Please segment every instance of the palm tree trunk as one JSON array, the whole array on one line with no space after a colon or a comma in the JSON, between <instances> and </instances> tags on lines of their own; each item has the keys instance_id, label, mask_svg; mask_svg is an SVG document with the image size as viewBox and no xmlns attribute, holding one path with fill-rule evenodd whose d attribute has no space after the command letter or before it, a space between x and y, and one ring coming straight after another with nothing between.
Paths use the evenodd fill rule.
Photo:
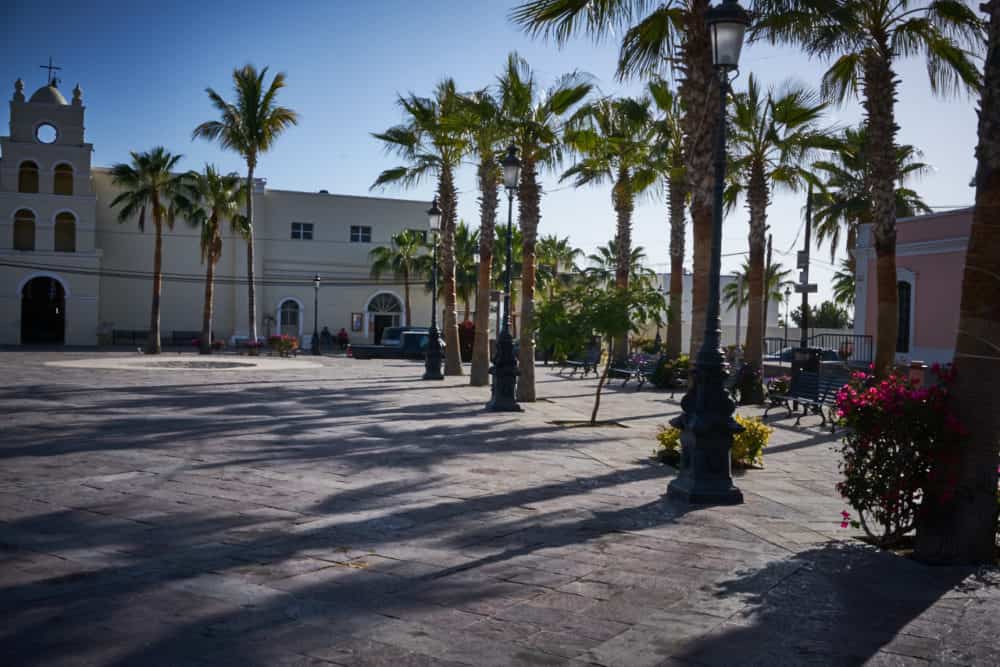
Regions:
<instances>
[{"instance_id":1,"label":"palm tree trunk","mask_svg":"<svg viewBox=\"0 0 1000 667\"><path fill-rule=\"evenodd\" d=\"M442 287L445 305L444 322L444 336L446 344L444 374L462 376L463 370L460 353L457 317L455 242L457 194L455 189L451 167L445 164L441 170L439 181L439 202L442 213L441 236L441 251Z\"/></svg>"},{"instance_id":2,"label":"palm tree trunk","mask_svg":"<svg viewBox=\"0 0 1000 667\"><path fill-rule=\"evenodd\" d=\"M954 405L959 422L971 432L956 452L958 482L950 502L943 499L940 488L932 487L930 496L922 502L930 508L917 528L916 557L925 561L954 564L965 563L991 563L994 559L998 508L996 500L998 452L1000 448L1000 413L997 409L996 389L1000 376L1000 303L996 296L1000 280L997 269L1000 265L1000 202L1000 0L992 0L982 6L990 15L982 97L980 107L977 150L976 201L964 271L955 363Z\"/></svg>"},{"instance_id":3,"label":"palm tree trunk","mask_svg":"<svg viewBox=\"0 0 1000 667\"><path fill-rule=\"evenodd\" d=\"M199 354L211 354L212 348L212 331L211 327L212 323L214 302L214 274L217 257L212 250L207 257L207 263L203 310L203 319L199 345Z\"/></svg>"},{"instance_id":4,"label":"palm tree trunk","mask_svg":"<svg viewBox=\"0 0 1000 667\"><path fill-rule=\"evenodd\" d=\"M405 327L411 327L411 308L410 295L409 272L404 266L403 270L404 292L405 318Z\"/></svg>"},{"instance_id":5,"label":"palm tree trunk","mask_svg":"<svg viewBox=\"0 0 1000 667\"><path fill-rule=\"evenodd\" d=\"M480 261L478 269L477 293L477 309L475 317L474 343L470 375L470 386L486 386L489 382L490 349L489 342L490 334L489 319L491 283L491 276L498 197L497 168L491 154L485 150L486 156L482 158L478 168L478 175L480 194L480 223L479 246Z\"/></svg>"},{"instance_id":6,"label":"palm tree trunk","mask_svg":"<svg viewBox=\"0 0 1000 667\"><path fill-rule=\"evenodd\" d=\"M714 137L718 123L717 115L719 87L712 63L709 34L704 18L710 0L689 0L689 11L685 13L684 37L681 47L682 60L681 64L682 76L679 92L685 110L681 122L685 135L685 154L688 191L692 197L690 202L693 245L693 279L690 353L693 359L700 347L705 326L711 253L712 210L714 187L714 171L712 167Z\"/></svg>"},{"instance_id":7,"label":"palm tree trunk","mask_svg":"<svg viewBox=\"0 0 1000 667\"><path fill-rule=\"evenodd\" d=\"M150 327L146 354L159 354L161 350L160 319L160 306L162 283L162 221L159 211L159 198L154 194L152 199L152 203L155 232L154 258L152 296L150 322Z\"/></svg>"},{"instance_id":8,"label":"palm tree trunk","mask_svg":"<svg viewBox=\"0 0 1000 667\"><path fill-rule=\"evenodd\" d=\"M890 63L877 55L866 55L864 62L865 109L869 128L873 230L877 261L876 265L878 309L877 314L875 372L883 376L894 366L898 332L898 307L896 261L895 191L898 169L895 147L896 126L894 121L895 83Z\"/></svg>"},{"instance_id":9,"label":"palm tree trunk","mask_svg":"<svg viewBox=\"0 0 1000 667\"><path fill-rule=\"evenodd\" d=\"M766 216L768 193L763 164L753 166L747 189L747 196L750 219L749 246L749 290L747 328L747 345L744 355L744 361L748 371L742 374L743 381L740 387L740 399L743 404L760 403L763 399L763 388L757 372L761 369L763 345L762 336L763 329L764 277L765 268L764 263Z\"/></svg>"},{"instance_id":10,"label":"palm tree trunk","mask_svg":"<svg viewBox=\"0 0 1000 667\"><path fill-rule=\"evenodd\" d=\"M615 285L618 290L624 291L628 289L632 267L631 217L634 206L630 175L627 169L620 167L615 185L612 192L612 198L617 217L617 228L616 232L617 246ZM623 335L616 341L614 355L617 362L622 363L628 355L628 335Z\"/></svg>"},{"instance_id":11,"label":"palm tree trunk","mask_svg":"<svg viewBox=\"0 0 1000 667\"><path fill-rule=\"evenodd\" d=\"M255 301L254 264L254 207L253 203L254 197L254 175L255 165L252 158L248 161L247 184L247 201L246 205L247 217L247 265L248 287L248 315L249 325L248 329L250 342L255 346L257 341L256 306ZM252 346L251 351L256 349Z\"/></svg>"},{"instance_id":12,"label":"palm tree trunk","mask_svg":"<svg viewBox=\"0 0 1000 667\"><path fill-rule=\"evenodd\" d=\"M519 195L519 219L522 236L521 307L519 347L519 364L520 374L517 384L517 400L523 402L532 402L536 400L534 363L535 356L534 333L534 297L536 273L535 257L538 227L540 220L540 190L537 180L537 167L532 155L526 155L522 167Z\"/></svg>"},{"instance_id":13,"label":"palm tree trunk","mask_svg":"<svg viewBox=\"0 0 1000 667\"><path fill-rule=\"evenodd\" d=\"M682 341L683 274L683 262L685 250L684 207L685 198L684 185L679 179L670 179L668 184L669 198L670 234L670 279L666 353L669 359L680 356Z\"/></svg>"}]
</instances>

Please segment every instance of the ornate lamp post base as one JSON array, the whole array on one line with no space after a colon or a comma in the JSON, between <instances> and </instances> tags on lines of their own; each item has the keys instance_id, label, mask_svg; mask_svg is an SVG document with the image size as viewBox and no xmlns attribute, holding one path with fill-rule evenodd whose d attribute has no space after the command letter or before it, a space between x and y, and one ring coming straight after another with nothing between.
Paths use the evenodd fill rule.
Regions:
<instances>
[{"instance_id":1,"label":"ornate lamp post base","mask_svg":"<svg viewBox=\"0 0 1000 667\"><path fill-rule=\"evenodd\" d=\"M505 326L498 343L498 353L490 372L493 376L493 387L491 400L485 406L487 410L503 412L520 412L524 410L516 400L516 385L520 372L517 366L517 360L513 352L513 339Z\"/></svg>"},{"instance_id":2,"label":"ornate lamp post base","mask_svg":"<svg viewBox=\"0 0 1000 667\"><path fill-rule=\"evenodd\" d=\"M687 429L681 434L682 452L682 465L680 474L667 486L668 497L690 504L721 505L734 505L743 503L743 494L733 483L729 473L730 467L729 457L732 440L731 433L707 433L694 435L691 429Z\"/></svg>"},{"instance_id":3,"label":"ornate lamp post base","mask_svg":"<svg viewBox=\"0 0 1000 667\"><path fill-rule=\"evenodd\" d=\"M428 344L425 359L425 372L421 378L425 380L443 380L444 376L442 373L442 355L439 340L439 334L436 327L431 327L428 333Z\"/></svg>"}]
</instances>

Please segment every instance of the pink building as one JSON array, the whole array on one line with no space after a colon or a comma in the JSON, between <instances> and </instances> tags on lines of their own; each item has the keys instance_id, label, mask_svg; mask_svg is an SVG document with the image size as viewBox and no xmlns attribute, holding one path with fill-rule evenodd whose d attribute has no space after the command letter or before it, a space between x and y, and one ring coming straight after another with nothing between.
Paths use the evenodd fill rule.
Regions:
<instances>
[{"instance_id":1,"label":"pink building","mask_svg":"<svg viewBox=\"0 0 1000 667\"><path fill-rule=\"evenodd\" d=\"M904 364L911 361L950 362L953 357L958 323L962 282L973 211L972 207L897 220L897 281L899 301L899 336L897 342L897 361ZM876 256L870 225L861 225L858 238L855 316L854 329L856 334L876 335L877 304Z\"/></svg>"}]
</instances>

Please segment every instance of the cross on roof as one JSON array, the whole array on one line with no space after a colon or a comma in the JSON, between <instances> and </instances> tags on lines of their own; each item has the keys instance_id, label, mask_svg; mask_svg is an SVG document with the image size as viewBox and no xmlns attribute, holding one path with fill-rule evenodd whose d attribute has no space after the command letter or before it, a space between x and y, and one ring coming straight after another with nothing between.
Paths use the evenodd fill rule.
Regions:
<instances>
[{"instance_id":1,"label":"cross on roof","mask_svg":"<svg viewBox=\"0 0 1000 667\"><path fill-rule=\"evenodd\" d=\"M50 55L48 65L43 65L39 67L48 70L48 84L53 85L56 80L53 74L54 71L63 69L61 67L53 65L51 56Z\"/></svg>"}]
</instances>

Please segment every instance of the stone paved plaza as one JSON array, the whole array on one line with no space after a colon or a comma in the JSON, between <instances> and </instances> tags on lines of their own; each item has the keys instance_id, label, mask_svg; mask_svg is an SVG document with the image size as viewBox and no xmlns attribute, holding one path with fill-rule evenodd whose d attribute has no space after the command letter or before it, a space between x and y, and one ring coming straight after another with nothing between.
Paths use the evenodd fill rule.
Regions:
<instances>
[{"instance_id":1,"label":"stone paved plaza","mask_svg":"<svg viewBox=\"0 0 1000 667\"><path fill-rule=\"evenodd\" d=\"M537 402L518 415L484 413L488 390L468 387L466 377L423 383L418 363L306 358L259 369L205 370L179 362L160 368L100 368L45 363L121 357L117 354L0 352L0 560L0 665L613 665L1000 664L1000 589L993 571L925 567L903 557L874 551L839 526L835 440L811 418L795 429L792 419L778 419L764 469L737 478L747 502L739 507L689 508L664 499L674 469L650 461L656 428L680 410L668 393L613 386L602 401L601 418L618 420L622 427L566 428L549 422L588 417L595 381L565 379L539 366ZM198 357L173 354L156 361L190 362Z\"/></svg>"}]
</instances>

